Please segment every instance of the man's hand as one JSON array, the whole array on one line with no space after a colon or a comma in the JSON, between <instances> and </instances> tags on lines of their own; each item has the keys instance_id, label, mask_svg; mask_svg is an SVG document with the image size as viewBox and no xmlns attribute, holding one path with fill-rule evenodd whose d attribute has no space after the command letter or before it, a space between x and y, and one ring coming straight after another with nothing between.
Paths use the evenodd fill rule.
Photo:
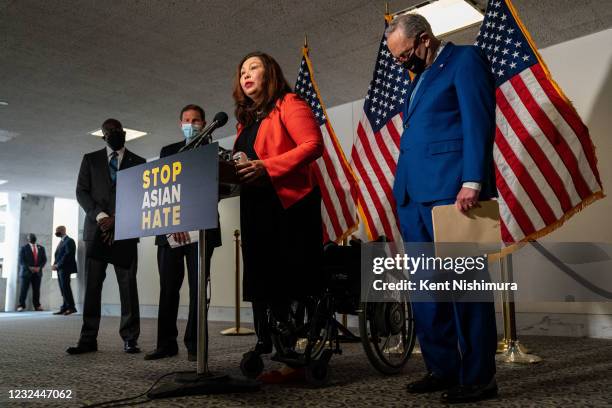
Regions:
<instances>
[{"instance_id":1,"label":"man's hand","mask_svg":"<svg viewBox=\"0 0 612 408\"><path fill-rule=\"evenodd\" d=\"M264 165L262 160L254 160L243 163L236 164L237 174L239 177L241 182L246 183L251 183L259 179L263 176L267 175L267 171Z\"/></svg>"},{"instance_id":2,"label":"man's hand","mask_svg":"<svg viewBox=\"0 0 612 408\"><path fill-rule=\"evenodd\" d=\"M51 268L53 271L57 271L57 265L55 264L53 264Z\"/></svg>"},{"instance_id":3,"label":"man's hand","mask_svg":"<svg viewBox=\"0 0 612 408\"><path fill-rule=\"evenodd\" d=\"M30 270L34 273L38 273L40 271L40 267L30 267Z\"/></svg>"},{"instance_id":4,"label":"man's hand","mask_svg":"<svg viewBox=\"0 0 612 408\"><path fill-rule=\"evenodd\" d=\"M172 236L175 241L181 245L189 243L190 241L189 233L187 232L179 232L177 233L173 233Z\"/></svg>"},{"instance_id":5,"label":"man's hand","mask_svg":"<svg viewBox=\"0 0 612 408\"><path fill-rule=\"evenodd\" d=\"M106 232L111 230L114 228L115 218L114 216L110 216L101 219L97 222L103 232Z\"/></svg>"},{"instance_id":6,"label":"man's hand","mask_svg":"<svg viewBox=\"0 0 612 408\"><path fill-rule=\"evenodd\" d=\"M478 203L479 191L471 188L466 187L462 187L457 196L455 204L456 208L464 214L471 209L480 207L480 204Z\"/></svg>"}]
</instances>

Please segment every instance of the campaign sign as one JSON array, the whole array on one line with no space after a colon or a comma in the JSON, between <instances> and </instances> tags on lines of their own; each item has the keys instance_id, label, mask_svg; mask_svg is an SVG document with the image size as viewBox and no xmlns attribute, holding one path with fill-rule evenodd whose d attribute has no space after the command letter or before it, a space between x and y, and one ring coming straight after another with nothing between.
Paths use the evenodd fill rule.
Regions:
<instances>
[{"instance_id":1,"label":"campaign sign","mask_svg":"<svg viewBox=\"0 0 612 408\"><path fill-rule=\"evenodd\" d=\"M218 143L213 143L196 149L182 152L117 172L115 239L117 240L187 231L211 229L218 227L217 208L219 183L218 178Z\"/></svg>"}]
</instances>

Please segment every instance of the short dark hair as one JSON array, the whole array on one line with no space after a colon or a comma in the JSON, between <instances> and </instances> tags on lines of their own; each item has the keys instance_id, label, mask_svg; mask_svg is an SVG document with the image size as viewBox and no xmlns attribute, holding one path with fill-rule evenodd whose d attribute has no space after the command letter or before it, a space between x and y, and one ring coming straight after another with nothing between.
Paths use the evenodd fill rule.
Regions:
<instances>
[{"instance_id":1,"label":"short dark hair","mask_svg":"<svg viewBox=\"0 0 612 408\"><path fill-rule=\"evenodd\" d=\"M116 119L110 118L104 121L101 128L102 128L103 134L105 134L109 131L114 129L118 129L123 130L123 127L120 121Z\"/></svg>"},{"instance_id":2,"label":"short dark hair","mask_svg":"<svg viewBox=\"0 0 612 408\"><path fill-rule=\"evenodd\" d=\"M199 112L203 122L205 119L205 114L204 110L200 106L193 104L189 104L187 105L181 109L180 113L179 120L182 120L183 113L190 110L194 110Z\"/></svg>"}]
</instances>

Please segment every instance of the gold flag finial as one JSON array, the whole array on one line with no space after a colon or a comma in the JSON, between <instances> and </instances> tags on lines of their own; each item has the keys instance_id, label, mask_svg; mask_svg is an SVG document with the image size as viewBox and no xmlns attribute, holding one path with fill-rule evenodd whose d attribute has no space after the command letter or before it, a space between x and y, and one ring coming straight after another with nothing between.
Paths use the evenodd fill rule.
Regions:
<instances>
[{"instance_id":1,"label":"gold flag finial","mask_svg":"<svg viewBox=\"0 0 612 408\"><path fill-rule=\"evenodd\" d=\"M388 24L393 20L393 16L389 13L389 3L387 2L385 2L385 19L387 24Z\"/></svg>"},{"instance_id":2,"label":"gold flag finial","mask_svg":"<svg viewBox=\"0 0 612 408\"><path fill-rule=\"evenodd\" d=\"M308 48L308 40L306 32L304 35L304 48Z\"/></svg>"}]
</instances>

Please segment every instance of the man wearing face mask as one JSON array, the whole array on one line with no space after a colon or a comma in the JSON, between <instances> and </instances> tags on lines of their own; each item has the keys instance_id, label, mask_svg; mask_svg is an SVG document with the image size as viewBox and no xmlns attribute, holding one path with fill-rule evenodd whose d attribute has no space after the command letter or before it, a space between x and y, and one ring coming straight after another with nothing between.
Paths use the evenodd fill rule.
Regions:
<instances>
[{"instance_id":1,"label":"man wearing face mask","mask_svg":"<svg viewBox=\"0 0 612 408\"><path fill-rule=\"evenodd\" d=\"M26 236L28 243L21 248L19 254L20 278L20 290L19 305L17 309L18 312L25 310L25 304L30 285L32 286L32 302L35 311L43 311L40 302L40 290L43 268L47 261L44 247L36 243L37 237L31 233Z\"/></svg>"},{"instance_id":2,"label":"man wearing face mask","mask_svg":"<svg viewBox=\"0 0 612 408\"><path fill-rule=\"evenodd\" d=\"M101 313L101 293L108 263L113 263L118 283L121 306L121 319L119 333L124 343L124 351L131 354L140 352L137 343L140 331L139 306L136 278L137 264L137 239L114 241L114 237L117 171L145 163L145 159L125 149L125 132L120 122L115 119L107 119L102 125L103 139L108 146L100 150L84 155L79 172L76 190L77 200L87 215L84 224L83 239L86 245L85 294L83 310L83 323L77 347L68 347L67 354L79 354L97 351L97 338Z\"/></svg>"},{"instance_id":3,"label":"man wearing face mask","mask_svg":"<svg viewBox=\"0 0 612 408\"><path fill-rule=\"evenodd\" d=\"M186 261L189 287L189 310L187 326L185 331L184 342L188 352L188 358L191 362L196 360L197 343L197 305L198 283L198 248L197 243L189 243L189 236L187 232L171 234L173 240L182 245L172 248L169 243L167 235L160 235L156 237L155 243L158 247L157 258L160 277L160 296L158 314L157 348L144 356L146 360L154 360L167 357L172 357L178 353L178 346L177 342L178 330L176 325L179 303L179 293L184 277L184 265ZM198 105L191 104L184 107L179 113L179 124L185 140L162 147L159 158L175 154L201 132L206 123L204 110ZM220 229L205 230L206 246L205 262L207 270L209 270L213 249L221 245Z\"/></svg>"},{"instance_id":4,"label":"man wearing face mask","mask_svg":"<svg viewBox=\"0 0 612 408\"><path fill-rule=\"evenodd\" d=\"M54 315L69 315L76 312L76 308L70 283L71 274L77 273L77 267L75 258L76 252L76 245L73 239L66 235L66 226L57 226L55 236L61 239L56 249L52 269L57 271L58 281L63 300L63 303L59 311L54 313Z\"/></svg>"},{"instance_id":5,"label":"man wearing face mask","mask_svg":"<svg viewBox=\"0 0 612 408\"><path fill-rule=\"evenodd\" d=\"M400 150L393 189L402 236L405 242L433 242L432 208L439 205L453 204L463 213L478 205L478 200L486 200L496 195L493 165L493 139L495 127L495 102L494 83L487 60L476 47L443 43L434 36L427 20L418 14L407 14L393 19L386 32L387 46L398 62L416 74L411 84L403 114L404 129L400 142ZM446 403L469 402L497 396L495 374L496 330L493 302L413 302L416 331L428 372L424 378L408 385L408 391L412 393L443 391L442 400Z\"/></svg>"}]
</instances>

